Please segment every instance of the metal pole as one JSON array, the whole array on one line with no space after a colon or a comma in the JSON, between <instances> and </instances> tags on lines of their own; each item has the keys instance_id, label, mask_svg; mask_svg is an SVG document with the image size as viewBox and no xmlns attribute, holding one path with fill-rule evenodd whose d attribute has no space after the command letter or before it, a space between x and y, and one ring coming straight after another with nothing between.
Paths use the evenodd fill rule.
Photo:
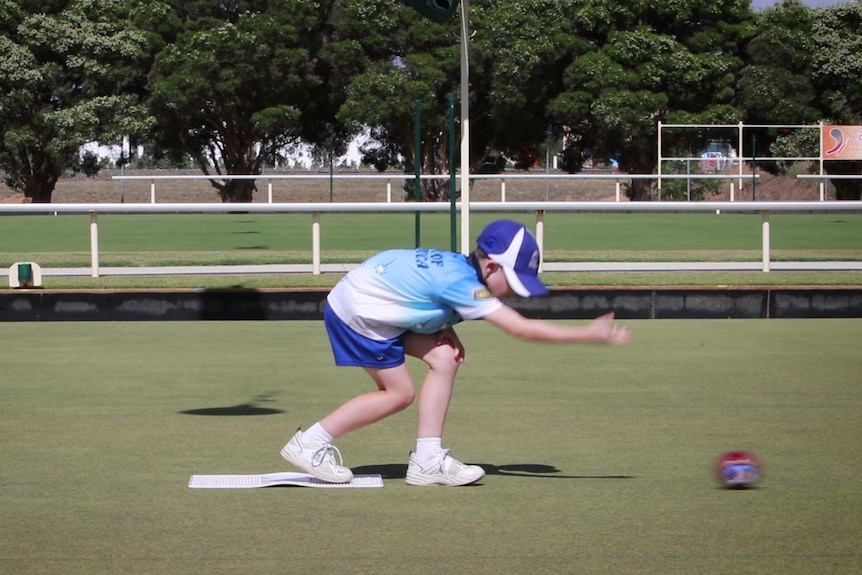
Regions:
<instances>
[{"instance_id":1,"label":"metal pole","mask_svg":"<svg viewBox=\"0 0 862 575\"><path fill-rule=\"evenodd\" d=\"M461 0L461 73L460 77L461 85L460 95L461 99L461 223L461 252L466 255L470 252L470 189L469 185L470 167L469 144L469 56L468 52L469 40L469 0Z\"/></svg>"},{"instance_id":2,"label":"metal pole","mask_svg":"<svg viewBox=\"0 0 862 575\"><path fill-rule=\"evenodd\" d=\"M687 201L691 201L691 179L689 176L686 180L686 193ZM687 176L691 175L690 163L690 159L686 159L686 172ZM689 149L688 155L691 156L691 152Z\"/></svg>"},{"instance_id":3,"label":"metal pole","mask_svg":"<svg viewBox=\"0 0 862 575\"><path fill-rule=\"evenodd\" d=\"M743 138L743 124L740 120L738 127L738 148L737 152L738 168L739 179L738 182L738 187L741 193L743 187L743 168L744 160L743 147L744 143ZM734 201L732 197L730 201Z\"/></svg>"},{"instance_id":4,"label":"metal pole","mask_svg":"<svg viewBox=\"0 0 862 575\"><path fill-rule=\"evenodd\" d=\"M820 176L824 176L824 157L823 153L824 147L824 126L822 120L819 123L819 172ZM826 200L826 183L825 179L820 179L819 188L821 202Z\"/></svg>"},{"instance_id":5,"label":"metal pole","mask_svg":"<svg viewBox=\"0 0 862 575\"><path fill-rule=\"evenodd\" d=\"M421 102L418 100L415 101L414 128L414 200L417 202L421 201L421 187L420 183L422 154L421 151ZM420 247L421 241L421 231L420 214L417 210L414 215L415 225L415 247Z\"/></svg>"},{"instance_id":6,"label":"metal pole","mask_svg":"<svg viewBox=\"0 0 862 575\"><path fill-rule=\"evenodd\" d=\"M457 249L457 226L456 203L456 167L455 156L456 152L455 119L455 102L456 98L453 92L449 97L449 165L450 171L449 188L450 210L450 251L455 252Z\"/></svg>"},{"instance_id":7,"label":"metal pole","mask_svg":"<svg viewBox=\"0 0 862 575\"><path fill-rule=\"evenodd\" d=\"M662 186L662 122L658 120L657 131L657 146L658 150L657 167L657 192L659 201L661 200ZM619 197L617 197L617 201L619 201Z\"/></svg>"},{"instance_id":8,"label":"metal pole","mask_svg":"<svg viewBox=\"0 0 862 575\"><path fill-rule=\"evenodd\" d=\"M752 201L756 201L756 134L752 134Z\"/></svg>"}]
</instances>

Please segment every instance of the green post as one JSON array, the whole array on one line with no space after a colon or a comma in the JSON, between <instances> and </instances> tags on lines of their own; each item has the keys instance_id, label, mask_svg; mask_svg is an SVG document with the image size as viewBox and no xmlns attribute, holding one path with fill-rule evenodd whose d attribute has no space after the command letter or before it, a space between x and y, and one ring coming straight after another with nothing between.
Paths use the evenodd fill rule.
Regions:
<instances>
[{"instance_id":1,"label":"green post","mask_svg":"<svg viewBox=\"0 0 862 575\"><path fill-rule=\"evenodd\" d=\"M450 173L449 184L450 214L450 251L457 252L457 242L456 193L456 147L455 124L455 95L450 93L449 98L449 169Z\"/></svg>"},{"instance_id":2,"label":"green post","mask_svg":"<svg viewBox=\"0 0 862 575\"><path fill-rule=\"evenodd\" d=\"M415 100L414 134L414 198L416 202L421 202L421 187L420 183L421 167L421 101ZM415 212L415 246L418 248L421 244L421 234L420 211Z\"/></svg>"},{"instance_id":3,"label":"green post","mask_svg":"<svg viewBox=\"0 0 862 575\"><path fill-rule=\"evenodd\" d=\"M33 282L33 271L31 263L20 263L17 268L18 280L20 287L31 287Z\"/></svg>"}]
</instances>

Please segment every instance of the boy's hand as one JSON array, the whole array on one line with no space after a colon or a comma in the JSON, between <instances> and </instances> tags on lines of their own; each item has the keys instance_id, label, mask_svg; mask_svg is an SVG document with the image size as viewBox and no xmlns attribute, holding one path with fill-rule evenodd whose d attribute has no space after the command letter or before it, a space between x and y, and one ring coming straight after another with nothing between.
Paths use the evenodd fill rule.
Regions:
<instances>
[{"instance_id":1,"label":"boy's hand","mask_svg":"<svg viewBox=\"0 0 862 575\"><path fill-rule=\"evenodd\" d=\"M457 363L463 363L465 359L465 349L459 337L453 328L449 327L437 333L437 345L440 346L444 345L447 346L452 347L455 352L455 359Z\"/></svg>"},{"instance_id":2,"label":"boy's hand","mask_svg":"<svg viewBox=\"0 0 862 575\"><path fill-rule=\"evenodd\" d=\"M624 327L617 326L614 321L614 313L609 313L595 319L590 325L590 329L593 333L594 337L599 341L617 345L623 345L628 344L631 339L631 331Z\"/></svg>"}]
</instances>

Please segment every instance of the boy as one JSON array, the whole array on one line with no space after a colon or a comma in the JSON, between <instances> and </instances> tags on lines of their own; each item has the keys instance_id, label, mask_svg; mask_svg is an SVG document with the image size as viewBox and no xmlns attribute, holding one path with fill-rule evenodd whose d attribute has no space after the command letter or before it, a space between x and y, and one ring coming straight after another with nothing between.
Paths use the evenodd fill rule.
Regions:
<instances>
[{"instance_id":1,"label":"boy","mask_svg":"<svg viewBox=\"0 0 862 575\"><path fill-rule=\"evenodd\" d=\"M488 225L478 237L476 250L468 256L430 249L391 250L375 255L344 277L328 295L323 318L337 365L363 367L378 388L349 400L306 430L299 429L280 453L289 462L322 481L340 483L352 481L353 473L342 464L340 451L331 444L335 439L407 408L415 399L415 387L405 362L405 354L421 359L429 368L418 397L418 424L416 450L409 453L406 484L420 486L443 485L455 486L473 483L485 476L482 467L462 464L442 444L443 429L458 367L465 360L465 350L452 326L463 320L483 319L514 336L533 341L627 344L631 332L614 326L613 313L600 317L585 328L526 318L500 301L515 294L525 297L548 295L547 289L538 278L539 250L535 239L523 224L508 220L498 220Z\"/></svg>"}]
</instances>

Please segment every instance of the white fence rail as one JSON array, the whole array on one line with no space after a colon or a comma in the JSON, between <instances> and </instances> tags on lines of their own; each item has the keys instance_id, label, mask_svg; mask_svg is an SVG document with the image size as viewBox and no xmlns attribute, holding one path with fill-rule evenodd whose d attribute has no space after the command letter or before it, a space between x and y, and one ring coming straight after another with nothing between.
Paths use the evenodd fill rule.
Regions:
<instances>
[{"instance_id":1,"label":"white fence rail","mask_svg":"<svg viewBox=\"0 0 862 575\"><path fill-rule=\"evenodd\" d=\"M545 201L550 201L548 185L551 180L613 180L615 184L615 202L622 201L622 182L637 180L658 180L659 200L662 180L695 180L724 179L730 181L729 197L731 201L735 200L734 176L722 174L636 174L554 173L547 171L543 173L532 173L466 174L470 180L500 180L500 202L506 202L506 180L543 180L546 185ZM333 185L336 180L357 180L386 179L386 202L392 202L392 180L415 181L417 176L402 173L358 174L305 174L217 175L192 175L184 176L168 175L146 176L142 175L128 176L122 175L113 177L121 181L131 179L150 180L150 203L156 203L156 180L218 180L227 181L233 179L248 180L267 179L267 203L273 203L273 193L272 180L330 180L330 201L333 201ZM473 203L470 199L470 188L462 192L466 203L461 211L461 251L466 252L469 248L470 215ZM419 175L420 180L444 179L453 180L453 174L445 175ZM461 174L455 174L456 181L462 181L465 177ZM750 179L755 180L760 176L752 175ZM741 188L743 180L739 178L738 182Z\"/></svg>"},{"instance_id":2,"label":"white fence rail","mask_svg":"<svg viewBox=\"0 0 862 575\"><path fill-rule=\"evenodd\" d=\"M47 214L88 214L90 219L91 276L99 278L99 236L98 223L100 214L145 214L222 213L239 212L255 214L311 214L312 258L312 273L321 274L321 215L335 213L450 213L451 205L447 203L265 203L223 204L201 203L127 204L82 203L78 204L0 204L0 215ZM490 213L535 213L535 234L540 246L544 247L544 218L546 213L665 213L760 214L762 235L762 271L770 272L770 214L777 213L812 214L819 213L862 213L862 201L826 201L822 202L498 202L471 203L470 208L473 212ZM454 206L458 212L463 207L458 201Z\"/></svg>"},{"instance_id":3,"label":"white fence rail","mask_svg":"<svg viewBox=\"0 0 862 575\"><path fill-rule=\"evenodd\" d=\"M740 176L723 174L664 174L582 173L574 174L545 172L528 173L470 174L470 180L500 180L500 202L507 202L506 181L531 180L539 181L564 180L605 180L614 182L615 194L615 202L623 201L622 186L625 182L636 180L728 180L730 201L735 201L735 180L744 181L752 181L759 179L759 175ZM280 174L240 175L129 175L112 176L112 179L120 181L148 181L150 185L150 203L157 203L157 182L167 181L200 180L208 181L247 180L263 180L266 186L266 203L273 203L273 181L292 180L339 181L362 180L384 180L386 184L386 203L392 202L392 181L415 181L415 175L396 173L375 174ZM421 175L419 180L450 180L450 175Z\"/></svg>"}]
</instances>

